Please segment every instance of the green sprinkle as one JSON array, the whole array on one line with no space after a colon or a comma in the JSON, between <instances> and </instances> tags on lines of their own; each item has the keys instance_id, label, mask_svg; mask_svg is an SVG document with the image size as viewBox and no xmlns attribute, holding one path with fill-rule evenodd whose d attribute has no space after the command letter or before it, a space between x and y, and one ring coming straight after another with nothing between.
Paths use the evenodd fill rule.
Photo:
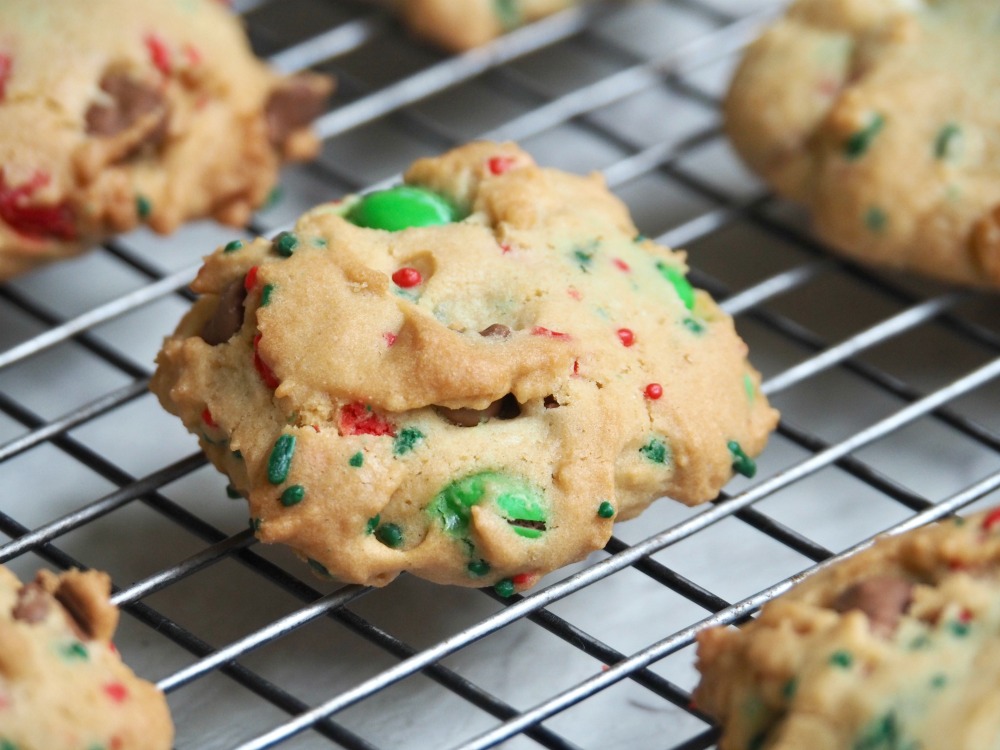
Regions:
<instances>
[{"instance_id":1,"label":"green sprinkle","mask_svg":"<svg viewBox=\"0 0 1000 750\"><path fill-rule=\"evenodd\" d=\"M945 687L948 681L947 676L940 673L933 676L930 682L931 687L934 689L939 690Z\"/></svg>"},{"instance_id":2,"label":"green sprinkle","mask_svg":"<svg viewBox=\"0 0 1000 750\"><path fill-rule=\"evenodd\" d=\"M667 457L667 448L664 442L656 438L652 438L638 450L648 459L653 463L662 464L666 463Z\"/></svg>"},{"instance_id":3,"label":"green sprinkle","mask_svg":"<svg viewBox=\"0 0 1000 750\"><path fill-rule=\"evenodd\" d=\"M931 645L931 640L929 636L925 634L921 634L912 640L909 645L910 650L921 650L927 648Z\"/></svg>"},{"instance_id":4,"label":"green sprinkle","mask_svg":"<svg viewBox=\"0 0 1000 750\"><path fill-rule=\"evenodd\" d=\"M18 750L17 745L10 741L5 739L0 739L0 750Z\"/></svg>"},{"instance_id":5,"label":"green sprinkle","mask_svg":"<svg viewBox=\"0 0 1000 750\"><path fill-rule=\"evenodd\" d=\"M402 185L391 189L372 192L363 197L350 207L345 216L346 220L360 227L390 231L399 231L407 228L442 225L460 220L458 212L445 198L427 189L408 185Z\"/></svg>"},{"instance_id":6,"label":"green sprinkle","mask_svg":"<svg viewBox=\"0 0 1000 750\"><path fill-rule=\"evenodd\" d=\"M782 686L782 696L787 700L793 699L797 691L798 683L797 679L791 678Z\"/></svg>"},{"instance_id":7,"label":"green sprinkle","mask_svg":"<svg viewBox=\"0 0 1000 750\"><path fill-rule=\"evenodd\" d=\"M859 738L855 744L853 750L896 750L900 748L901 738L896 718L894 713L890 713L871 724Z\"/></svg>"},{"instance_id":8,"label":"green sprinkle","mask_svg":"<svg viewBox=\"0 0 1000 750\"><path fill-rule=\"evenodd\" d=\"M730 440L727 445L733 459L732 467L735 472L751 479L756 473L757 467L755 461L748 456L742 449L738 442Z\"/></svg>"},{"instance_id":9,"label":"green sprinkle","mask_svg":"<svg viewBox=\"0 0 1000 750\"><path fill-rule=\"evenodd\" d=\"M389 523L378 526L374 533L375 537L383 544L388 547L395 549L401 546L403 542L403 534L402 529L396 524L392 523Z\"/></svg>"},{"instance_id":10,"label":"green sprinkle","mask_svg":"<svg viewBox=\"0 0 1000 750\"><path fill-rule=\"evenodd\" d=\"M349 465L353 467L357 468L362 466L364 462L364 456L362 451L359 451L349 458Z\"/></svg>"},{"instance_id":11,"label":"green sprinkle","mask_svg":"<svg viewBox=\"0 0 1000 750\"><path fill-rule=\"evenodd\" d=\"M949 630L956 636L962 638L966 637L970 633L971 627L969 623L958 621L953 621L948 624Z\"/></svg>"},{"instance_id":12,"label":"green sprinkle","mask_svg":"<svg viewBox=\"0 0 1000 750\"><path fill-rule=\"evenodd\" d=\"M748 400L751 404L755 401L756 395L756 389L752 377L748 374L744 374L743 379L743 384L745 393Z\"/></svg>"},{"instance_id":13,"label":"green sprinkle","mask_svg":"<svg viewBox=\"0 0 1000 750\"><path fill-rule=\"evenodd\" d=\"M260 305L263 306L267 306L271 303L273 294L275 288L273 284L265 284L262 289Z\"/></svg>"},{"instance_id":14,"label":"green sprinkle","mask_svg":"<svg viewBox=\"0 0 1000 750\"><path fill-rule=\"evenodd\" d=\"M424 434L417 429L408 427L400 431L394 442L393 451L395 455L399 456L404 455L414 449L417 443L425 437Z\"/></svg>"},{"instance_id":15,"label":"green sprinkle","mask_svg":"<svg viewBox=\"0 0 1000 750\"><path fill-rule=\"evenodd\" d=\"M515 586L512 580L506 577L494 585L494 591L500 596L504 598L508 598L514 594L516 590Z\"/></svg>"},{"instance_id":16,"label":"green sprinkle","mask_svg":"<svg viewBox=\"0 0 1000 750\"><path fill-rule=\"evenodd\" d=\"M478 560L471 562L467 565L467 569L470 575L474 577L480 577L484 576L490 572L491 566L484 560Z\"/></svg>"},{"instance_id":17,"label":"green sprinkle","mask_svg":"<svg viewBox=\"0 0 1000 750\"><path fill-rule=\"evenodd\" d=\"M249 528L255 533L259 531L262 525L262 519L258 517L251 517L249 520Z\"/></svg>"},{"instance_id":18,"label":"green sprinkle","mask_svg":"<svg viewBox=\"0 0 1000 750\"><path fill-rule=\"evenodd\" d=\"M614 517L615 513L615 509L612 503L608 501L604 501L600 503L597 511L597 515L602 518L607 519Z\"/></svg>"},{"instance_id":19,"label":"green sprinkle","mask_svg":"<svg viewBox=\"0 0 1000 750\"><path fill-rule=\"evenodd\" d=\"M225 245L223 249L224 253L231 253L239 250L243 248L245 244L243 240L236 239L230 242Z\"/></svg>"},{"instance_id":20,"label":"green sprinkle","mask_svg":"<svg viewBox=\"0 0 1000 750\"><path fill-rule=\"evenodd\" d=\"M835 666L846 669L851 667L853 663L853 657L849 652L841 650L833 653L830 657L829 662Z\"/></svg>"},{"instance_id":21,"label":"green sprinkle","mask_svg":"<svg viewBox=\"0 0 1000 750\"><path fill-rule=\"evenodd\" d=\"M275 186L269 193L262 208L265 211L277 205L283 199L283 192L280 186Z\"/></svg>"},{"instance_id":22,"label":"green sprinkle","mask_svg":"<svg viewBox=\"0 0 1000 750\"><path fill-rule=\"evenodd\" d=\"M689 317L682 320L682 325L692 333L698 335L703 333L705 329L705 325L694 319Z\"/></svg>"},{"instance_id":23,"label":"green sprinkle","mask_svg":"<svg viewBox=\"0 0 1000 750\"><path fill-rule=\"evenodd\" d=\"M368 520L366 524L366 534L369 535L373 533L380 523L380 514L376 514L376 515Z\"/></svg>"},{"instance_id":24,"label":"green sprinkle","mask_svg":"<svg viewBox=\"0 0 1000 750\"><path fill-rule=\"evenodd\" d=\"M321 563L316 560L311 558L307 558L307 564L316 572L321 575L325 577L332 577L327 568Z\"/></svg>"},{"instance_id":25,"label":"green sprinkle","mask_svg":"<svg viewBox=\"0 0 1000 750\"><path fill-rule=\"evenodd\" d=\"M663 278L667 280L674 288L685 307L689 310L693 310L695 303L695 292L693 287L687 279L684 273L679 269L667 264L662 261L657 261L656 267Z\"/></svg>"},{"instance_id":26,"label":"green sprinkle","mask_svg":"<svg viewBox=\"0 0 1000 750\"><path fill-rule=\"evenodd\" d=\"M286 507L290 507L298 504L305 498L305 488L301 485L296 484L290 486L283 491L280 500L281 504Z\"/></svg>"},{"instance_id":27,"label":"green sprinkle","mask_svg":"<svg viewBox=\"0 0 1000 750\"><path fill-rule=\"evenodd\" d=\"M883 128L885 124L885 119L881 114L875 113L869 122L865 127L851 135L846 142L844 148L844 156L849 160L855 160L861 158L870 148L874 139Z\"/></svg>"},{"instance_id":28,"label":"green sprinkle","mask_svg":"<svg viewBox=\"0 0 1000 750\"><path fill-rule=\"evenodd\" d=\"M875 233L880 233L884 231L888 224L888 215L884 210L876 206L868 208L864 216L864 224L869 230Z\"/></svg>"},{"instance_id":29,"label":"green sprinkle","mask_svg":"<svg viewBox=\"0 0 1000 750\"><path fill-rule=\"evenodd\" d=\"M573 256L581 270L588 273L593 261L594 253L578 248L573 251Z\"/></svg>"},{"instance_id":30,"label":"green sprinkle","mask_svg":"<svg viewBox=\"0 0 1000 750\"><path fill-rule=\"evenodd\" d=\"M636 244L641 244L648 239L644 234L640 233L633 238L633 242Z\"/></svg>"},{"instance_id":31,"label":"green sprinkle","mask_svg":"<svg viewBox=\"0 0 1000 750\"><path fill-rule=\"evenodd\" d=\"M242 494L231 484L227 484L225 489L227 496L231 499L238 499L242 498Z\"/></svg>"},{"instance_id":32,"label":"green sprinkle","mask_svg":"<svg viewBox=\"0 0 1000 750\"><path fill-rule=\"evenodd\" d=\"M294 435L282 434L276 441L269 457L267 471L268 481L275 486L281 484L286 480L290 470L292 460L295 450L296 439Z\"/></svg>"},{"instance_id":33,"label":"green sprinkle","mask_svg":"<svg viewBox=\"0 0 1000 750\"><path fill-rule=\"evenodd\" d=\"M59 650L65 659L70 661L74 660L89 661L89 653L85 645L79 642L74 642L64 646Z\"/></svg>"},{"instance_id":34,"label":"green sprinkle","mask_svg":"<svg viewBox=\"0 0 1000 750\"><path fill-rule=\"evenodd\" d=\"M960 127L953 123L949 123L942 128L938 133L934 143L934 154L936 159L941 160L950 160L956 158L959 154L962 143L962 131Z\"/></svg>"},{"instance_id":35,"label":"green sprinkle","mask_svg":"<svg viewBox=\"0 0 1000 750\"><path fill-rule=\"evenodd\" d=\"M329 245L326 239L319 237L313 237L309 241L316 247L321 248L325 248Z\"/></svg>"},{"instance_id":36,"label":"green sprinkle","mask_svg":"<svg viewBox=\"0 0 1000 750\"><path fill-rule=\"evenodd\" d=\"M143 220L147 219L150 215L152 211L152 205L149 199L140 194L136 196L136 209L138 217Z\"/></svg>"},{"instance_id":37,"label":"green sprinkle","mask_svg":"<svg viewBox=\"0 0 1000 750\"><path fill-rule=\"evenodd\" d=\"M299 243L298 237L294 233L288 232L281 232L276 236L272 242L272 246L277 253L283 257L290 257L295 251Z\"/></svg>"},{"instance_id":38,"label":"green sprinkle","mask_svg":"<svg viewBox=\"0 0 1000 750\"><path fill-rule=\"evenodd\" d=\"M504 30L510 30L521 24L521 15L518 9L516 0L494 0L494 4L495 12Z\"/></svg>"}]
</instances>

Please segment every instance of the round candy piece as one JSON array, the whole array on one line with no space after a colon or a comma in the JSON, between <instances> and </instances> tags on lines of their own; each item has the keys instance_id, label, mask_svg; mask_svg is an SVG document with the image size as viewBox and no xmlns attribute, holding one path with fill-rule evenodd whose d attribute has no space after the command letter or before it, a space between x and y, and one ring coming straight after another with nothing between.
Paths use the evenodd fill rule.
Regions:
<instances>
[{"instance_id":1,"label":"round candy piece","mask_svg":"<svg viewBox=\"0 0 1000 750\"><path fill-rule=\"evenodd\" d=\"M397 231L411 227L432 226L450 223L457 220L457 211L446 199L431 191L415 186L402 185L390 189L369 193L351 207L344 218L359 227Z\"/></svg>"}]
</instances>

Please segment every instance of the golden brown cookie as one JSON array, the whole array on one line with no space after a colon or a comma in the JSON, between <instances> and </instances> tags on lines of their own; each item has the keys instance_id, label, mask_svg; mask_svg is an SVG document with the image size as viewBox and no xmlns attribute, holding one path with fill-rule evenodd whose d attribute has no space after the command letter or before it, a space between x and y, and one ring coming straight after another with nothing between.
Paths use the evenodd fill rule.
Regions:
<instances>
[{"instance_id":1,"label":"golden brown cookie","mask_svg":"<svg viewBox=\"0 0 1000 750\"><path fill-rule=\"evenodd\" d=\"M797 0L785 16L750 47L733 80L725 105L727 130L740 155L781 194L805 204L812 212L819 233L839 250L859 260L891 268L907 269L955 283L1000 286L1000 103L996 96L1000 51L995 39L1000 12L995 0L939 0L935 2L905 2L901 0Z\"/></svg>"},{"instance_id":2,"label":"golden brown cookie","mask_svg":"<svg viewBox=\"0 0 1000 750\"><path fill-rule=\"evenodd\" d=\"M136 677L122 662L111 640L118 621L118 610L109 602L110 580L105 573L72 570L58 575L41 570L33 582L23 585L6 568L0 567L0 748L8 750L166 750L172 746L173 729L164 695L154 686Z\"/></svg>"},{"instance_id":3,"label":"golden brown cookie","mask_svg":"<svg viewBox=\"0 0 1000 750\"><path fill-rule=\"evenodd\" d=\"M957 518L894 537L882 537L872 548L818 573L763 608L758 619L738 629L712 629L699 634L698 666L703 678L694 696L698 706L720 720L725 730L719 750L845 750L981 750L1000 746L1000 714L996 687L1000 676L1000 513L999 509L966 519Z\"/></svg>"},{"instance_id":4,"label":"golden brown cookie","mask_svg":"<svg viewBox=\"0 0 1000 750\"><path fill-rule=\"evenodd\" d=\"M213 462L249 501L253 529L263 542L286 542L319 569L347 581L384 585L404 570L438 582L475 586L498 583L503 591L529 587L541 575L605 545L615 519L630 519L663 494L690 505L712 499L735 472L750 474L778 415L769 407L730 318L687 281L683 256L638 235L625 207L607 191L600 176L585 178L539 167L514 144L475 143L411 166L403 186L320 206L300 218L293 232L246 244L234 242L208 257L192 288L202 296L164 345L151 386L167 409L180 416Z\"/></svg>"},{"instance_id":5,"label":"golden brown cookie","mask_svg":"<svg viewBox=\"0 0 1000 750\"><path fill-rule=\"evenodd\" d=\"M578 4L584 0L396 0L396 4L403 20L414 33L443 48L454 51L463 51L483 44L513 29Z\"/></svg>"},{"instance_id":6,"label":"golden brown cookie","mask_svg":"<svg viewBox=\"0 0 1000 750\"><path fill-rule=\"evenodd\" d=\"M238 20L216 0L4 0L0 5L0 278L5 278L40 263L76 253L111 234L146 224L164 234L188 219L207 216L241 226L270 193L281 160L313 157L319 145L307 124L321 111L333 85L327 77L309 74L286 78L273 73L252 55Z\"/></svg>"}]
</instances>

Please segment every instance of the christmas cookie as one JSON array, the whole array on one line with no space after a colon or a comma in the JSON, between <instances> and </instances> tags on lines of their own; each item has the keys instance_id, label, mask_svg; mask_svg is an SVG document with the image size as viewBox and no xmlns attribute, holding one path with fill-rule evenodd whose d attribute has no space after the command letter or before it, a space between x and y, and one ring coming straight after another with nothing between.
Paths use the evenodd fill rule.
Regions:
<instances>
[{"instance_id":1,"label":"christmas cookie","mask_svg":"<svg viewBox=\"0 0 1000 750\"><path fill-rule=\"evenodd\" d=\"M785 595L764 606L759 618L739 629L714 629L700 633L698 657L703 679L694 696L698 706L719 719L725 729L719 750L844 750L981 750L1000 746L1000 714L996 687L1000 678L1000 509L967 519L955 518L896 537L881 538L870 549L812 576Z\"/></svg>"},{"instance_id":2,"label":"christmas cookie","mask_svg":"<svg viewBox=\"0 0 1000 750\"><path fill-rule=\"evenodd\" d=\"M605 545L615 520L629 519L662 494L691 505L712 499L735 472L752 476L755 457L776 421L729 317L687 281L683 256L638 235L624 206L608 193L600 177L583 178L536 166L528 155L511 144L476 143L412 165L402 186L321 206L302 216L292 232L246 244L234 242L208 257L192 288L202 296L161 350L152 386L166 409L180 416L216 466L249 501L252 528L262 541L288 543L317 569L347 581L383 585L404 570L443 583L525 589L541 575Z\"/></svg>"},{"instance_id":3,"label":"christmas cookie","mask_svg":"<svg viewBox=\"0 0 1000 750\"><path fill-rule=\"evenodd\" d=\"M0 748L10 750L166 750L171 747L173 730L164 696L154 686L137 678L122 662L111 640L118 621L118 611L108 600L111 582L106 573L71 571L58 575L42 570L31 583L23 585L7 569L0 567Z\"/></svg>"},{"instance_id":4,"label":"christmas cookie","mask_svg":"<svg viewBox=\"0 0 1000 750\"><path fill-rule=\"evenodd\" d=\"M229 224L242 225L269 194L282 160L312 157L319 146L307 123L321 111L332 86L329 79L311 73L284 79L253 57L238 20L217 0L5 0L0 3L0 279L44 262L74 254L107 236L145 224L165 234L187 219L210 216Z\"/></svg>"},{"instance_id":5,"label":"christmas cookie","mask_svg":"<svg viewBox=\"0 0 1000 750\"><path fill-rule=\"evenodd\" d=\"M864 262L912 271L967 285L1000 286L1000 102L995 95L1000 79L1000 49L996 36L1000 10L994 0L943 0L934 3L903 0L798 0L781 20L750 47L735 76L725 104L727 130L740 155L782 195L804 203L813 215L819 233L841 251Z\"/></svg>"},{"instance_id":6,"label":"christmas cookie","mask_svg":"<svg viewBox=\"0 0 1000 750\"><path fill-rule=\"evenodd\" d=\"M517 27L581 3L582 0L396 0L398 10L407 26L418 35L448 50L461 51L481 45Z\"/></svg>"}]
</instances>

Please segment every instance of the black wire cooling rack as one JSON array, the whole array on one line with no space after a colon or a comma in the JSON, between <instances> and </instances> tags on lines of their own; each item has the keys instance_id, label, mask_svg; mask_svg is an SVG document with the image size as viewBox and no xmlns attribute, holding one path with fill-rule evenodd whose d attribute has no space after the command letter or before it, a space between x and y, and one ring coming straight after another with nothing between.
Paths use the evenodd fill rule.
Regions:
<instances>
[{"instance_id":1,"label":"black wire cooling rack","mask_svg":"<svg viewBox=\"0 0 1000 750\"><path fill-rule=\"evenodd\" d=\"M606 550L545 579L527 596L501 600L490 591L445 588L405 576L379 591L316 581L287 551L254 543L241 502L226 500L224 479L209 467L177 420L162 412L146 388L155 353L192 298L186 289L201 256L234 236L212 223L193 224L167 240L138 231L85 255L0 285L0 560L24 578L40 567L97 567L111 572L124 613L118 644L135 671L166 689L176 721L178 748L607 748L690 750L714 746L717 734L692 704L694 635L708 625L739 622L806 570L853 550L876 532L909 528L995 496L1000 480L998 301L994 296L873 272L827 254L795 209L769 195L738 164L720 132L718 103L739 50L779 7L760 0L676 0L599 4L562 13L463 56L448 56L414 42L378 7L344 0L248 0L238 4L257 50L286 72L311 67L336 73L341 86L330 111L317 123L326 143L319 162L286 170L279 196L254 219L253 232L271 234L311 205L391 180L412 160L478 137L519 140L543 164L581 172L599 170L628 203L643 233L689 251L693 281L713 294L734 317L783 419L752 480L737 478L714 504L692 509L663 499L639 519L620 524Z\"/></svg>"}]
</instances>

